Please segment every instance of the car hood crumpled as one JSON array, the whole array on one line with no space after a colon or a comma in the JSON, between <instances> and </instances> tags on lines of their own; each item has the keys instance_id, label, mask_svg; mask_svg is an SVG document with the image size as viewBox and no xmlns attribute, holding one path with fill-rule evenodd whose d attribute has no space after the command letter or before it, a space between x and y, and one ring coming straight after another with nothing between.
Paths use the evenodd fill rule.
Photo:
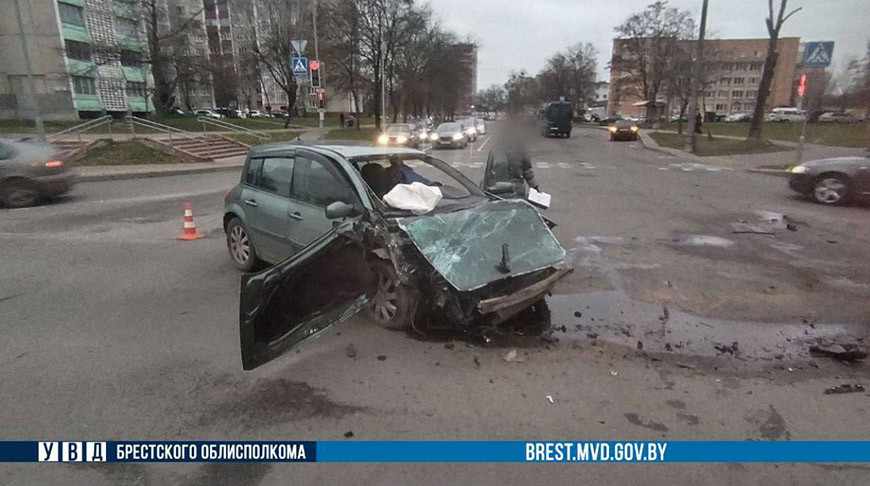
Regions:
<instances>
[{"instance_id":1,"label":"car hood crumpled","mask_svg":"<svg viewBox=\"0 0 870 486\"><path fill-rule=\"evenodd\" d=\"M564 264L566 252L556 239L536 209L523 200L498 200L459 211L398 219L399 226L408 236L427 261L458 291L471 291L496 281ZM509 244L510 272L501 268L503 244Z\"/></svg>"}]
</instances>

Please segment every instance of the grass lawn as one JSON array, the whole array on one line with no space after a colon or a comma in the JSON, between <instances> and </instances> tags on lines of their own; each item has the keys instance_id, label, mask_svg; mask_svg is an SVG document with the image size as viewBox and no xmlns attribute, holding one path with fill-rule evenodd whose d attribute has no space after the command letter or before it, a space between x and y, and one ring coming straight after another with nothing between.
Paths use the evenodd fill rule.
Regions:
<instances>
[{"instance_id":1,"label":"grass lawn","mask_svg":"<svg viewBox=\"0 0 870 486\"><path fill-rule=\"evenodd\" d=\"M226 136L240 142L250 145L256 145L287 141L295 141L301 132L297 131L283 131L281 132L267 132L272 137L269 139L261 139L248 134L230 134Z\"/></svg>"},{"instance_id":2,"label":"grass lawn","mask_svg":"<svg viewBox=\"0 0 870 486\"><path fill-rule=\"evenodd\" d=\"M168 164L184 162L178 157L155 150L143 144L133 141L125 141L123 142L110 142L103 146L92 149L83 157L72 162L71 166L98 166L121 165Z\"/></svg>"},{"instance_id":3,"label":"grass lawn","mask_svg":"<svg viewBox=\"0 0 870 486\"><path fill-rule=\"evenodd\" d=\"M360 128L359 130L355 127L351 127L351 128L337 129L332 130L326 133L324 137L325 140L351 140L375 142L380 132L380 131L375 128Z\"/></svg>"},{"instance_id":4,"label":"grass lawn","mask_svg":"<svg viewBox=\"0 0 870 486\"><path fill-rule=\"evenodd\" d=\"M865 147L870 146L870 123L853 123L849 124L833 123L807 123L806 142L815 144L851 147ZM762 136L767 139L797 142L802 129L802 123L790 122L769 122L762 125ZM722 135L743 137L748 136L749 122L710 122L704 124L705 133L708 127L712 135ZM662 126L663 130L677 130L677 123L672 122ZM683 124L686 131L687 124Z\"/></svg>"},{"instance_id":5,"label":"grass lawn","mask_svg":"<svg viewBox=\"0 0 870 486\"><path fill-rule=\"evenodd\" d=\"M697 150L696 156L723 156L739 154L764 153L792 150L792 148L774 144L767 140L755 141L737 140L718 138L711 140L705 134L696 138ZM651 132L650 137L663 147L683 149L685 142L684 137L678 134Z\"/></svg>"}]
</instances>

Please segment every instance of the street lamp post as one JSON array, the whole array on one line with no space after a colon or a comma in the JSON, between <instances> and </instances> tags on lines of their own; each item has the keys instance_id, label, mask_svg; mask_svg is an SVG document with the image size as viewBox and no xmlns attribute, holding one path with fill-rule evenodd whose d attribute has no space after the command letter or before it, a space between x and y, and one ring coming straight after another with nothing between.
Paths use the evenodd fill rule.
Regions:
<instances>
[{"instance_id":1,"label":"street lamp post","mask_svg":"<svg viewBox=\"0 0 870 486\"><path fill-rule=\"evenodd\" d=\"M23 17L21 12L19 0L14 0L15 11L20 34L20 38L24 61L26 68L31 101L33 107L37 138L40 141L45 141L45 133L39 105L36 95L36 91L33 71L29 53L28 44L25 33L24 26Z\"/></svg>"},{"instance_id":2,"label":"street lamp post","mask_svg":"<svg viewBox=\"0 0 870 486\"><path fill-rule=\"evenodd\" d=\"M697 119L696 114L698 93L700 89L700 83L703 70L703 59L704 43L708 4L708 0L703 0L702 10L699 34L696 52L696 58L693 67L693 71L690 89L690 96L688 108L689 124L689 135L686 142L685 151L694 153L696 148L696 141Z\"/></svg>"}]
</instances>

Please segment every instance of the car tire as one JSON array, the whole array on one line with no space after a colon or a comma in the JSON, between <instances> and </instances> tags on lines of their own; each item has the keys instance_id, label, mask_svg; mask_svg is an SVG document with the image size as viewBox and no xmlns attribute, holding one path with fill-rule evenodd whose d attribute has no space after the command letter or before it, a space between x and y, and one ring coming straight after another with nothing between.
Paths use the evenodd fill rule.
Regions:
<instances>
[{"instance_id":1,"label":"car tire","mask_svg":"<svg viewBox=\"0 0 870 486\"><path fill-rule=\"evenodd\" d=\"M40 196L38 191L35 185L25 180L14 180L3 184L0 188L0 201L6 208L21 208L34 206L39 202Z\"/></svg>"},{"instance_id":2,"label":"car tire","mask_svg":"<svg viewBox=\"0 0 870 486\"><path fill-rule=\"evenodd\" d=\"M835 173L833 174L822 174L814 180L812 196L815 201L821 204L834 206L847 204L851 199L851 191L850 184L847 178L840 174Z\"/></svg>"},{"instance_id":3,"label":"car tire","mask_svg":"<svg viewBox=\"0 0 870 486\"><path fill-rule=\"evenodd\" d=\"M233 263L238 269L244 272L250 272L257 268L261 262L257 256L255 248L250 238L250 233L246 227L239 218L233 217L226 226L226 234L227 248Z\"/></svg>"},{"instance_id":4,"label":"car tire","mask_svg":"<svg viewBox=\"0 0 870 486\"><path fill-rule=\"evenodd\" d=\"M364 309L365 314L379 327L396 330L410 327L412 316L416 306L417 299L416 294L412 288L400 282L391 261L376 258L371 261L370 267L374 276L376 287L375 293Z\"/></svg>"},{"instance_id":5,"label":"car tire","mask_svg":"<svg viewBox=\"0 0 870 486\"><path fill-rule=\"evenodd\" d=\"M570 138L571 134L571 132L567 132L565 135L565 138Z\"/></svg>"}]
</instances>

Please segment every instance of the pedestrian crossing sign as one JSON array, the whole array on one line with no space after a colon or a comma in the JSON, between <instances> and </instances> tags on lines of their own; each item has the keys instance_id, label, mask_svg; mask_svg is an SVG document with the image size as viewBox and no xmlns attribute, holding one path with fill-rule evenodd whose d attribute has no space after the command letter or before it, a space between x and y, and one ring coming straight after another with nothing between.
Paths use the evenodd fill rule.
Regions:
<instances>
[{"instance_id":1,"label":"pedestrian crossing sign","mask_svg":"<svg viewBox=\"0 0 870 486\"><path fill-rule=\"evenodd\" d=\"M294 76L299 77L303 77L308 75L308 58L304 57L293 57L291 63L291 69Z\"/></svg>"},{"instance_id":2,"label":"pedestrian crossing sign","mask_svg":"<svg viewBox=\"0 0 870 486\"><path fill-rule=\"evenodd\" d=\"M819 68L828 67L831 62L834 45L834 41L829 41L825 42L807 42L804 49L803 67L808 68Z\"/></svg>"}]
</instances>

